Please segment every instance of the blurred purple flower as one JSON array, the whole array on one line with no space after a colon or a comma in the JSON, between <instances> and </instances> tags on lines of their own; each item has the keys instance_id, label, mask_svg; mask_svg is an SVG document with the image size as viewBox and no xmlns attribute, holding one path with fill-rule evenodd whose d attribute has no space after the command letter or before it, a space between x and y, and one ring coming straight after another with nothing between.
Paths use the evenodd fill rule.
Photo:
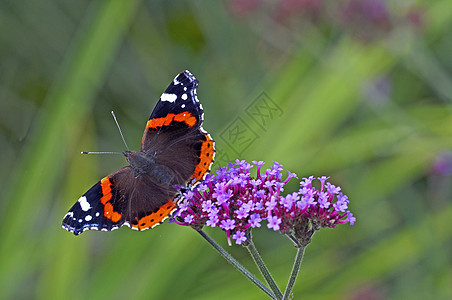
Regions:
<instances>
[{"instance_id":1,"label":"blurred purple flower","mask_svg":"<svg viewBox=\"0 0 452 300\"><path fill-rule=\"evenodd\" d=\"M367 81L363 85L362 92L364 96L365 100L367 100L371 105L379 107L383 106L389 102L391 96L392 90L392 83L391 79L387 76L383 75Z\"/></svg>"},{"instance_id":2,"label":"blurred purple flower","mask_svg":"<svg viewBox=\"0 0 452 300\"><path fill-rule=\"evenodd\" d=\"M406 17L408 21L411 26L418 30L422 30L425 24L425 10L419 6L414 6L416 7L411 7L408 11L406 15Z\"/></svg>"},{"instance_id":3,"label":"blurred purple flower","mask_svg":"<svg viewBox=\"0 0 452 300\"><path fill-rule=\"evenodd\" d=\"M284 23L293 18L305 17L306 18L315 19L321 14L323 7L322 0L280 0L277 5L275 11L274 16L275 20Z\"/></svg>"},{"instance_id":4,"label":"blurred purple flower","mask_svg":"<svg viewBox=\"0 0 452 300\"><path fill-rule=\"evenodd\" d=\"M438 175L447 176L448 176L452 175L452 152L448 151L445 151L438 154L433 163L433 172Z\"/></svg>"},{"instance_id":5,"label":"blurred purple flower","mask_svg":"<svg viewBox=\"0 0 452 300\"><path fill-rule=\"evenodd\" d=\"M261 5L262 0L231 0L227 1L228 6L233 14L237 16L245 16L250 14L256 11Z\"/></svg>"},{"instance_id":6,"label":"blurred purple flower","mask_svg":"<svg viewBox=\"0 0 452 300\"><path fill-rule=\"evenodd\" d=\"M342 22L350 32L363 41L367 42L372 40L384 33L388 31L392 28L391 16L388 10L387 5L385 0L349 0L342 12Z\"/></svg>"},{"instance_id":7,"label":"blurred purple flower","mask_svg":"<svg viewBox=\"0 0 452 300\"><path fill-rule=\"evenodd\" d=\"M383 0L349 0L343 12L345 19L349 21L354 21L356 20L370 22L376 24L384 24L389 21L389 13L387 9L386 2Z\"/></svg>"}]
</instances>

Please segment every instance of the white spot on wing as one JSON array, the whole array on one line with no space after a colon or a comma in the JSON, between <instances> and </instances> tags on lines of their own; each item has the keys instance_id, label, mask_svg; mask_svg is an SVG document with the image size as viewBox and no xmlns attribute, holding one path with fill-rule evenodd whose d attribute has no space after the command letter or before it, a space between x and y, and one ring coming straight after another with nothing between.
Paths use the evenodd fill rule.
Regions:
<instances>
[{"instance_id":1,"label":"white spot on wing","mask_svg":"<svg viewBox=\"0 0 452 300\"><path fill-rule=\"evenodd\" d=\"M64 217L63 219L67 217L68 216L72 218L73 218L73 212L68 212Z\"/></svg>"},{"instance_id":2,"label":"white spot on wing","mask_svg":"<svg viewBox=\"0 0 452 300\"><path fill-rule=\"evenodd\" d=\"M88 211L91 207L85 196L83 196L79 198L78 201L83 211Z\"/></svg>"},{"instance_id":3,"label":"white spot on wing","mask_svg":"<svg viewBox=\"0 0 452 300\"><path fill-rule=\"evenodd\" d=\"M182 103L181 108L185 108L185 106L187 105L183 104Z\"/></svg>"},{"instance_id":4,"label":"white spot on wing","mask_svg":"<svg viewBox=\"0 0 452 300\"><path fill-rule=\"evenodd\" d=\"M97 217L101 214L98 212L94 215Z\"/></svg>"},{"instance_id":5,"label":"white spot on wing","mask_svg":"<svg viewBox=\"0 0 452 300\"><path fill-rule=\"evenodd\" d=\"M175 94L171 94L163 93L160 98L161 101L175 102L177 98L177 95Z\"/></svg>"},{"instance_id":6,"label":"white spot on wing","mask_svg":"<svg viewBox=\"0 0 452 300\"><path fill-rule=\"evenodd\" d=\"M182 100L187 100L188 97L186 93L185 93L181 96Z\"/></svg>"},{"instance_id":7,"label":"white spot on wing","mask_svg":"<svg viewBox=\"0 0 452 300\"><path fill-rule=\"evenodd\" d=\"M85 215L85 221L91 221L92 220L92 216L91 215L87 215L86 217Z\"/></svg>"}]
</instances>

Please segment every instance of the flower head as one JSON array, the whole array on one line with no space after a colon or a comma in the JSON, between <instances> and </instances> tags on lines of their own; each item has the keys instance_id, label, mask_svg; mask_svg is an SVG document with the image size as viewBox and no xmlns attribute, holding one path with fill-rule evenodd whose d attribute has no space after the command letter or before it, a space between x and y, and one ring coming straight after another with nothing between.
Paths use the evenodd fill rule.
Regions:
<instances>
[{"instance_id":1,"label":"flower head","mask_svg":"<svg viewBox=\"0 0 452 300\"><path fill-rule=\"evenodd\" d=\"M175 222L181 225L191 226L198 230L205 226L218 227L226 232L229 244L231 244L230 236L238 244L245 242L247 238L246 232L252 228L261 227L261 222L266 221L269 229L298 237L302 236L305 231L325 227L333 228L342 223L354 224L356 219L348 209L349 198L341 192L341 188L328 182L329 177L324 176L316 178L312 176L301 179L299 191L286 195L282 195L286 183L297 176L289 172L287 178L283 180L282 165L276 162L266 170L262 170L263 162L253 161L252 165L244 161L237 160L227 167L218 169L216 175L207 176L205 180L197 185L193 189L182 194L178 210L175 214ZM251 176L250 170L253 166L257 168L256 177ZM320 189L316 189L315 185L320 185Z\"/></svg>"}]
</instances>

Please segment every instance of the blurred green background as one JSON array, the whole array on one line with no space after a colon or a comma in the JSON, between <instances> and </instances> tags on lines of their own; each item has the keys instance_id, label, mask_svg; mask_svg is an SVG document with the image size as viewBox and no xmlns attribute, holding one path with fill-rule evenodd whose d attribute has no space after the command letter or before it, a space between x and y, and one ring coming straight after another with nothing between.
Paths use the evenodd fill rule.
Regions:
<instances>
[{"instance_id":1,"label":"blurred green background","mask_svg":"<svg viewBox=\"0 0 452 300\"><path fill-rule=\"evenodd\" d=\"M344 0L340 1L302 0L156 1L21 1L5 0L0 3L0 161L0 299L265 299L265 295L230 266L192 229L166 223L149 231L137 232L124 228L111 232L88 231L77 237L60 228L63 215L96 180L126 164L122 156L82 156L79 151L121 151L125 149L109 112L114 109L130 147L138 151L145 122L161 93L177 73L187 68L201 81L197 92L205 110L205 127L217 142L217 167L235 159L278 161L301 177L327 175L351 198L350 208L357 218L355 226L344 225L317 233L308 247L294 292L297 299L452 299L452 5L449 0L423 1ZM255 242L281 288L287 283L295 252L289 241L263 228L254 231ZM228 250L253 272L258 273L245 249L233 245ZM244 144L234 141L229 131L239 127L237 122L251 134ZM250 115L263 102L272 104L274 114ZM227 248L224 232L212 229L209 233ZM285 190L296 191L295 182Z\"/></svg>"}]
</instances>

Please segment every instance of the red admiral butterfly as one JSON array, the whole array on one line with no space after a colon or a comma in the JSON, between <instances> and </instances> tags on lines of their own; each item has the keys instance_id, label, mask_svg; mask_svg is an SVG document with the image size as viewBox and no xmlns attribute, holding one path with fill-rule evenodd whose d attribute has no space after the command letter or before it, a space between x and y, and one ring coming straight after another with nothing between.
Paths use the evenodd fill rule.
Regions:
<instances>
[{"instance_id":1,"label":"red admiral butterfly","mask_svg":"<svg viewBox=\"0 0 452 300\"><path fill-rule=\"evenodd\" d=\"M142 140L140 152L127 151L123 152L129 165L107 176L94 185L78 200L64 217L62 227L76 235L86 230L92 229L110 231L125 225L137 230L144 230L156 226L164 220L175 210L179 191L173 186L189 187L195 183L202 180L209 171L215 155L214 142L208 133L202 129L203 115L203 109L197 97L196 90L199 82L188 70L178 74L161 96L148 120Z\"/></svg>"}]
</instances>

